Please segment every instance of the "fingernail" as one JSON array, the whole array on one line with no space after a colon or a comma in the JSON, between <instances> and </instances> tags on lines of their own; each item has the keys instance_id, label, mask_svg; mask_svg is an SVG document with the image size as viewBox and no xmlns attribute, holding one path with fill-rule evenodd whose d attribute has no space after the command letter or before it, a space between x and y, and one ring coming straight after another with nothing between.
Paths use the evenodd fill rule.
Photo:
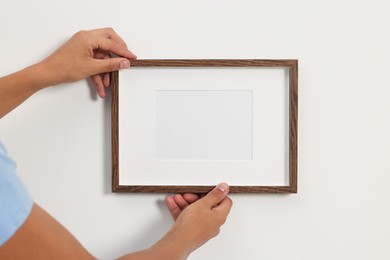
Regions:
<instances>
[{"instance_id":1,"label":"fingernail","mask_svg":"<svg viewBox=\"0 0 390 260\"><path fill-rule=\"evenodd\" d=\"M121 61L120 65L120 69L126 69L130 66L130 62L128 60L125 60Z\"/></svg>"},{"instance_id":2,"label":"fingernail","mask_svg":"<svg viewBox=\"0 0 390 260\"><path fill-rule=\"evenodd\" d=\"M220 185L219 183L217 187L223 192L226 192L228 189L228 185L225 183L220 183Z\"/></svg>"}]
</instances>

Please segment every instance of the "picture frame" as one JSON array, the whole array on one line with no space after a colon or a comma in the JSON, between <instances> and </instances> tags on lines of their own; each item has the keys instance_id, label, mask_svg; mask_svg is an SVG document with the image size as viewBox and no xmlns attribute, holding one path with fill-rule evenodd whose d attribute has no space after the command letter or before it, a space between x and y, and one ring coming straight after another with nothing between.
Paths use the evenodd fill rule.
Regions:
<instances>
[{"instance_id":1,"label":"picture frame","mask_svg":"<svg viewBox=\"0 0 390 260\"><path fill-rule=\"evenodd\" d=\"M164 129L170 119L169 113L176 113L177 109L163 107L171 105L157 105L160 104L165 104L178 103L182 97L187 98L190 102L196 104L196 95L200 94L201 98L215 97L222 100L226 97L230 98L232 95L235 104L236 96L243 96L237 99L243 107L250 101L255 106L257 102L255 98L251 97L252 93L252 89L246 89L238 83L230 89L219 89L214 91L217 85L209 86L207 77L202 77L203 73L212 70L212 73L207 74L211 81L216 79L216 83L223 82L224 78L228 78L232 74L236 73L245 81L247 78L254 77L253 83L260 79L255 72L259 69L265 75L264 78L270 77L274 74L283 79L274 81L277 82L285 81L285 85L277 88L282 89L277 93L271 93L278 101L279 106L273 105L275 109L268 112L275 113L271 111L281 111L278 120L274 120L275 116L264 114L268 121L267 126L272 125L274 121L285 122L280 124L284 126L279 128L276 123L273 129L278 129L274 132L282 133L274 138L280 144L280 140L284 140L285 146L278 145L278 155L276 160L280 160L285 164L284 168L278 168L280 173L285 180L280 186L277 181L275 185L262 184L261 178L254 186L248 181L241 182L238 175L243 175L245 179L245 173L237 174L234 178L238 181L229 182L231 193L297 193L297 167L298 160L297 156L298 146L297 140L298 132L298 60L290 59L280 60L246 59L165 59L151 59L147 60L137 60L131 61L131 67L127 70L119 72L124 75L132 71L136 71L136 76L130 79L132 90L137 89L136 82L143 82L149 80L155 80L153 84L160 85L160 82L168 82L167 84L177 85L176 90L166 89L159 90L153 89L154 94L144 94L144 99L148 95L155 95L154 99L148 103L156 102L155 106L159 106L159 109L155 108L153 114L159 114L159 111L165 111L161 117L161 130L154 130L159 133L143 137L143 132L142 123L133 123L133 128L121 129L126 127L127 121L131 121L131 115L126 116L127 111L133 111L138 109L136 108L129 109L123 106L126 104L131 104L138 103L143 104L149 102L137 102L138 99L131 92L128 88L123 88L123 92L128 92L127 96L133 98L135 101L129 103L126 97L122 101L122 109L120 105L120 101L122 90L119 85L124 83L120 81L120 76L118 71L111 73L112 95L111 105L112 145L112 192L159 193L207 193L218 183L206 183L201 185L190 182L186 183L186 177L180 176L183 174L172 175L171 180L175 180L175 177L182 178L182 183L166 183L164 177L160 177L158 165L163 166L162 169L167 165L166 175L171 174L176 168L188 170L195 168L199 165L204 165L199 169L208 169L206 165L211 165L221 176L223 179L223 173L219 169L231 169L223 164L241 165L254 165L253 159L262 160L252 154L247 156L254 156L247 158L244 149L242 154L226 154L227 158L234 158L225 160L220 158L213 160L214 156L219 156L218 153L211 156L211 160L202 159L204 154L200 153L200 159L193 160L193 154L187 157L176 160L174 158L181 157L182 153L176 151L175 157L169 157L171 152L170 147L165 145L164 137L170 132ZM162 152L153 152L152 150L158 150L155 143L146 156L151 158L145 160L135 160L131 161L131 156L127 157L125 151L120 150L120 147L136 147L129 142L125 144L121 143L121 138L124 140L127 135L131 135L129 129L139 128L131 133L139 133L141 137L139 139L145 138L144 140L154 139L156 143L161 142L158 146ZM119 168L121 164L126 165L130 169L132 164L140 164L140 161L144 161L144 165L138 165L133 169L140 169L145 168L144 174L146 173L153 176L148 176L146 183L142 183L142 180L135 183L122 183L123 176L140 176L142 173L131 170L131 172ZM208 88L196 93L196 86L189 89L184 89L187 91L181 91L181 86L187 85L187 83L198 80L196 78L203 78L200 85L204 88ZM187 176L189 179L198 181L195 177L199 175L199 178L207 178L200 176L199 172L195 172ZM147 124L153 125L150 120L145 120L145 116L137 115L138 120ZM155 168L151 168L147 165L148 160L153 161L157 161ZM252 115L254 122L251 124L257 124L263 127L260 119L256 118ZM260 165L269 164L271 168L278 163L271 164L264 160L256 165ZM198 111L200 107L188 107L189 111ZM243 154L245 160L235 160L236 156L240 157ZM188 73L188 77L181 79L180 75ZM224 149L233 153L239 149ZM261 113L267 113L268 107L263 108ZM256 168L251 166L252 175L256 172ZM157 179L161 178L155 182L148 181L154 179L153 173ZM267 94L266 87L262 87L263 93ZM241 89L237 92L232 92L239 86ZM185 168L186 163L196 167L189 167ZM176 126L181 126L180 122L177 123L173 122ZM175 69L174 73L170 73L169 69ZM156 80L157 77L163 77L163 80ZM243 112L244 117L250 119L250 116L245 116L245 112ZM162 68L166 71L163 73L159 72ZM258 95L255 97L261 97L265 100L263 95ZM241 127L245 131L251 128ZM242 124L250 126L250 122ZM155 137L161 132L161 137ZM253 152L253 147L247 151ZM234 80L234 78L227 83L227 85ZM224 100L221 104L228 104ZM275 147L270 143L268 147ZM283 110L278 107L287 107ZM280 128L286 128L282 131L279 131ZM278 70L284 70L283 74ZM253 86L256 94L257 89ZM225 108L231 109L230 105ZM243 111L250 111L247 110L239 108ZM156 119L153 120L154 124L156 124ZM143 149L139 148L142 154ZM237 116L237 118L242 118L242 116ZM120 137L120 131L122 131L122 135ZM151 75L152 72L156 72L155 74ZM242 146L249 147L247 144ZM269 174L271 177L276 175ZM132 81L133 78L138 80ZM238 165L236 169L240 169ZM252 84L252 81L247 81ZM244 100L241 103L240 99ZM152 116L152 113L147 114ZM155 153L153 158L152 153ZM276 72L272 73L274 69ZM174 83L175 80L179 82ZM272 132L270 139L272 139ZM267 74L273 74L270 76ZM141 85L144 83L138 83ZM209 102L211 105L213 102ZM168 112L168 118L166 115ZM240 129L236 131L242 131ZM261 144L257 146L263 146ZM152 91L147 92L152 93ZM199 156L199 154L194 157ZM221 166L220 168L216 166ZM169 171L169 166L171 170Z\"/></svg>"}]
</instances>

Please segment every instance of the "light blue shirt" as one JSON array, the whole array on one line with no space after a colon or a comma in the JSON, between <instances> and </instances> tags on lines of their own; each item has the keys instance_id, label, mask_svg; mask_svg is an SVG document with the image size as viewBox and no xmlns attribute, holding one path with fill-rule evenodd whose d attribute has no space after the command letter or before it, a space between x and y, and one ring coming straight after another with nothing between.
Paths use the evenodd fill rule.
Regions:
<instances>
[{"instance_id":1,"label":"light blue shirt","mask_svg":"<svg viewBox=\"0 0 390 260\"><path fill-rule=\"evenodd\" d=\"M8 155L4 146L0 142L0 247L11 238L14 233L20 228L30 214L33 204L32 200L24 186L16 173L16 164Z\"/></svg>"}]
</instances>

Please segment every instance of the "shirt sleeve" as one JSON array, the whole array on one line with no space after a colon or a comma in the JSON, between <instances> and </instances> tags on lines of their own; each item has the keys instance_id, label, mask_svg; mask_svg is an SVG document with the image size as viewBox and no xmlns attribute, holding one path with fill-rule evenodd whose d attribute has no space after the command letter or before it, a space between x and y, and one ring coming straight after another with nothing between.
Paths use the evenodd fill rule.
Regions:
<instances>
[{"instance_id":1,"label":"shirt sleeve","mask_svg":"<svg viewBox=\"0 0 390 260\"><path fill-rule=\"evenodd\" d=\"M0 142L0 247L11 238L14 233L21 227L31 212L33 201L16 173L16 164L8 155L4 146Z\"/></svg>"}]
</instances>

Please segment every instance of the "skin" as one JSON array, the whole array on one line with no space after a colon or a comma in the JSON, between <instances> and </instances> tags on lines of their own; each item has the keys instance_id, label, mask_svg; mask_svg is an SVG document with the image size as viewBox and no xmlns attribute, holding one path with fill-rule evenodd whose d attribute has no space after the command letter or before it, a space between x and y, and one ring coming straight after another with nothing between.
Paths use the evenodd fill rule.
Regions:
<instances>
[{"instance_id":1,"label":"skin","mask_svg":"<svg viewBox=\"0 0 390 260\"><path fill-rule=\"evenodd\" d=\"M100 97L105 98L105 88L110 86L109 72L128 68L136 56L128 50L125 42L110 28L78 32L72 38L46 59L40 62L13 74L0 78L0 117L3 117L39 90L65 82L70 83L89 77L95 85ZM175 222L169 232L155 244L147 249L120 257L120 259L186 259L192 252L212 238L218 235L221 227L225 222L232 205L231 199L227 196L229 189L227 184L221 183L206 195L186 194L177 194L166 197L166 204ZM0 259L95 259L79 242L76 238L42 208L34 204L31 212L26 221L16 232L0 249ZM115 53L115 57L110 56Z\"/></svg>"}]
</instances>

